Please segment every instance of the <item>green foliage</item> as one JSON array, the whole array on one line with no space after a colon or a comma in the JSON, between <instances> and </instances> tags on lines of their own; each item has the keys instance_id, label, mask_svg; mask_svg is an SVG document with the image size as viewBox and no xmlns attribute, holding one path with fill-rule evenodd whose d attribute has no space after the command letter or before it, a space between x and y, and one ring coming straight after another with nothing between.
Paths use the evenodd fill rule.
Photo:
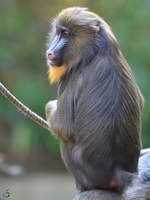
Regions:
<instances>
[{"instance_id":1,"label":"green foliage","mask_svg":"<svg viewBox=\"0 0 150 200\"><path fill-rule=\"evenodd\" d=\"M93 11L101 15L112 27L113 31L117 37L122 51L129 63L145 98L145 106L142 117L143 121L143 127L142 131L143 135L143 142L144 146L150 146L150 124L149 120L150 116L150 88L149 90L150 80L149 78L150 74L150 58L149 54L150 50L150 42L149 38L150 30L150 24L149 22L150 14L149 10L150 6L150 1L146 0L130 0L122 1L118 0L114 1L106 0L84 1L78 0L74 1L66 0L63 1L59 0L54 1L52 0L46 1L24 0L20 1L18 0L12 1L6 0L0 2L0 11L1 15L0 20L0 80L22 101L31 108L42 116L45 117L44 110L45 104L50 100L56 98L56 92L54 87L50 87L47 78L47 71L45 57L45 49L46 39L49 28L49 20L54 16L62 9L69 6L83 6L88 7ZM48 132L35 124L18 112L16 110L9 102L0 95L0 131L3 130L3 134L9 132L8 139L11 144L13 151L20 152L26 155L33 148L44 148L50 152L57 153L59 150L59 141L46 133ZM1 129L1 126L6 128Z\"/></svg>"}]
</instances>

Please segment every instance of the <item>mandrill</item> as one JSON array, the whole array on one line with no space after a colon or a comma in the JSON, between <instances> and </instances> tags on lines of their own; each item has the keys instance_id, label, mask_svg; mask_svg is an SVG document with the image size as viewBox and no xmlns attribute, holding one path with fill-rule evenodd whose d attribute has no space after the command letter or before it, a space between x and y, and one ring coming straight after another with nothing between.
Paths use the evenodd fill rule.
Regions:
<instances>
[{"instance_id":1,"label":"mandrill","mask_svg":"<svg viewBox=\"0 0 150 200\"><path fill-rule=\"evenodd\" d=\"M73 175L75 179L77 187L80 192L88 190L107 190L119 193L122 193L126 186L130 184L134 175L137 171L137 167L141 146L140 134L141 128L141 111L143 107L143 97L136 83L130 68L121 52L117 41L108 24L100 17L94 13L89 11L85 8L77 7L73 7L62 10L53 22L50 37L50 43L47 52L47 62L49 66L49 78L51 83L58 82L58 99L54 101L50 101L46 106L46 117L50 127L55 135L61 140L61 155L66 167Z\"/></svg>"}]
</instances>

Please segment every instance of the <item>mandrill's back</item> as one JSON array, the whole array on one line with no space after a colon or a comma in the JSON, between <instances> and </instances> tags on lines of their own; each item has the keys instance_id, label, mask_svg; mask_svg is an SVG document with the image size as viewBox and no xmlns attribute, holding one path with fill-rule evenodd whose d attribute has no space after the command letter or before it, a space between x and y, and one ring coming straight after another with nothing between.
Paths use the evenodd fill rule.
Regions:
<instances>
[{"instance_id":1,"label":"mandrill's back","mask_svg":"<svg viewBox=\"0 0 150 200\"><path fill-rule=\"evenodd\" d=\"M116 62L110 57L98 55L94 58L94 60L85 67L79 66L79 70L72 75L68 81L66 86L60 99L65 96L71 100L74 109L73 113L74 125L71 134L73 138L74 142L70 144L62 144L63 148L63 157L68 168L74 175L77 181L78 188L81 190L97 189L104 188L118 188L121 190L124 186L123 182L127 179L130 183L131 177L127 172L137 172L137 165L141 147L140 138L140 129L141 123L140 116L143 100L140 92L131 73L128 65L119 51L119 55L122 58L123 62L119 63L119 59L116 55ZM67 112L67 107L70 106L65 97L63 104Z\"/></svg>"}]
</instances>

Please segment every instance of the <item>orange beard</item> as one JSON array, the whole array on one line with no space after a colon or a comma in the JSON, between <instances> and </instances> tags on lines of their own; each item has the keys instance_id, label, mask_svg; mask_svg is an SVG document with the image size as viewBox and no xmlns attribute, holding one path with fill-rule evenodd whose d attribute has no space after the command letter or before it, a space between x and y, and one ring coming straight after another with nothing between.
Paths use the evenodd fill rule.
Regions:
<instances>
[{"instance_id":1,"label":"orange beard","mask_svg":"<svg viewBox=\"0 0 150 200\"><path fill-rule=\"evenodd\" d=\"M57 67L53 66L49 66L48 75L49 80L51 84L52 84L59 80L64 73L65 73L66 69L66 65L65 64L59 67L55 66Z\"/></svg>"}]
</instances>

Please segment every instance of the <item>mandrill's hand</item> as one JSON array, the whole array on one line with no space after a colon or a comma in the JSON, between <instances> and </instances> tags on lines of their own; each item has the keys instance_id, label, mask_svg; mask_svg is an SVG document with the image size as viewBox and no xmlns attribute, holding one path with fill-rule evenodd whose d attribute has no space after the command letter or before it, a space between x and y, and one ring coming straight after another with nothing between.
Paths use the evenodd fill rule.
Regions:
<instances>
[{"instance_id":1,"label":"mandrill's hand","mask_svg":"<svg viewBox=\"0 0 150 200\"><path fill-rule=\"evenodd\" d=\"M46 118L49 124L50 128L52 128L52 122L55 116L55 115L57 108L57 100L52 100L54 101L50 101L46 104L45 108Z\"/></svg>"},{"instance_id":2,"label":"mandrill's hand","mask_svg":"<svg viewBox=\"0 0 150 200\"><path fill-rule=\"evenodd\" d=\"M50 129L51 132L58 137L61 141L66 142L70 141L69 140L69 138L63 133L65 132L62 132L61 128L57 122L56 118L57 106L57 100L52 100L54 101L50 101L46 104L45 108L46 118L48 122Z\"/></svg>"}]
</instances>

